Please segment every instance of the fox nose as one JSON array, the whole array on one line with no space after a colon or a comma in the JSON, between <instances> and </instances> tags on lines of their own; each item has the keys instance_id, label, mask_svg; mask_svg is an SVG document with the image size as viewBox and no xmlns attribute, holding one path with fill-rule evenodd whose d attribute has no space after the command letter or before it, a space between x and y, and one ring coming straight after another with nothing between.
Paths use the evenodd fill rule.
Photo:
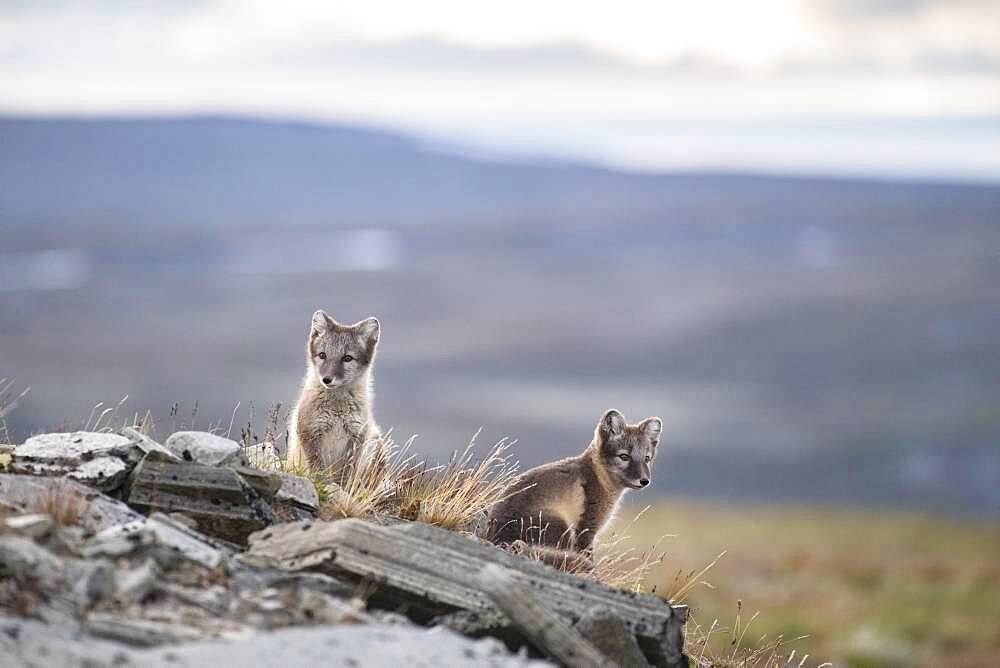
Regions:
<instances>
[{"instance_id":1,"label":"fox nose","mask_svg":"<svg viewBox=\"0 0 1000 668\"><path fill-rule=\"evenodd\" d=\"M333 382L331 377L324 377L323 376L322 381L325 385L329 385Z\"/></svg>"},{"instance_id":2,"label":"fox nose","mask_svg":"<svg viewBox=\"0 0 1000 668\"><path fill-rule=\"evenodd\" d=\"M648 478L643 478L639 480L639 482L640 486L644 487L648 485L650 481Z\"/></svg>"}]
</instances>

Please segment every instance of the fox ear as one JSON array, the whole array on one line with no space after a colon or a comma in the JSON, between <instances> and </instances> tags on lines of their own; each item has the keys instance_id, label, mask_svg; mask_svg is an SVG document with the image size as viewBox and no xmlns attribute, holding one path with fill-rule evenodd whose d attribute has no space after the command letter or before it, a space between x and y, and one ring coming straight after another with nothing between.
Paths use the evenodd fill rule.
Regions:
<instances>
[{"instance_id":1,"label":"fox ear","mask_svg":"<svg viewBox=\"0 0 1000 668\"><path fill-rule=\"evenodd\" d=\"M598 426L598 430L600 435L603 440L611 440L620 436L624 433L626 424L624 416L618 411L614 409L609 409L602 417Z\"/></svg>"},{"instance_id":2,"label":"fox ear","mask_svg":"<svg viewBox=\"0 0 1000 668\"><path fill-rule=\"evenodd\" d=\"M333 328L336 323L324 310L316 310L312 316L311 323L311 335L320 334L333 329Z\"/></svg>"},{"instance_id":3,"label":"fox ear","mask_svg":"<svg viewBox=\"0 0 1000 668\"><path fill-rule=\"evenodd\" d=\"M374 317L370 317L357 323L353 326L364 340L365 339L371 346L378 342L380 335L380 323L378 319Z\"/></svg>"},{"instance_id":4,"label":"fox ear","mask_svg":"<svg viewBox=\"0 0 1000 668\"><path fill-rule=\"evenodd\" d=\"M642 421L639 425L642 431L650 440L655 447L658 443L662 429L662 420L658 417L649 417Z\"/></svg>"}]
</instances>

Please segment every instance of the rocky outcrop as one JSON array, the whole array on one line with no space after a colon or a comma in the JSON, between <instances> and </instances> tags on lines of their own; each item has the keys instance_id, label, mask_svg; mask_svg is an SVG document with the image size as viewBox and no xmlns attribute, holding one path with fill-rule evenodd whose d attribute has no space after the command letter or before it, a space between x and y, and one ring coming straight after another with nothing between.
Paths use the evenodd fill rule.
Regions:
<instances>
[{"instance_id":1,"label":"rocky outcrop","mask_svg":"<svg viewBox=\"0 0 1000 668\"><path fill-rule=\"evenodd\" d=\"M571 575L457 533L415 522L379 524L353 519L325 522L314 520L320 497L308 479L255 467L237 443L209 434L182 431L161 444L132 428L117 434L79 432L37 436L12 449L7 474L0 474L0 665L23 665L44 656L49 665L258 665L264 656L270 665L450 665L525 666L554 662L568 665L685 666L681 631L687 608Z\"/></svg>"}]
</instances>

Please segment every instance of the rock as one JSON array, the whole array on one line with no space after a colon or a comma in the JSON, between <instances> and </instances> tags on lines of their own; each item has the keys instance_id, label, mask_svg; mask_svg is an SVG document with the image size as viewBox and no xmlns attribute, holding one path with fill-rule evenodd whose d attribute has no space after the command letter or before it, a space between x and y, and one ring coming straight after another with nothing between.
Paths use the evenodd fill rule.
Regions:
<instances>
[{"instance_id":1,"label":"rock","mask_svg":"<svg viewBox=\"0 0 1000 668\"><path fill-rule=\"evenodd\" d=\"M141 455L128 438L116 434L89 432L43 434L31 437L21 445L15 447L8 470L13 473L44 476L66 476L104 491L110 491L118 488Z\"/></svg>"},{"instance_id":2,"label":"rock","mask_svg":"<svg viewBox=\"0 0 1000 668\"><path fill-rule=\"evenodd\" d=\"M129 439L145 454L155 453L160 458L166 460L181 460L177 456L160 444L133 427L124 427L120 432L121 435Z\"/></svg>"},{"instance_id":3,"label":"rock","mask_svg":"<svg viewBox=\"0 0 1000 668\"><path fill-rule=\"evenodd\" d=\"M106 560L74 561L67 563L67 580L72 588L73 598L79 614L89 610L99 603L113 597L115 585L113 564Z\"/></svg>"},{"instance_id":4,"label":"rock","mask_svg":"<svg viewBox=\"0 0 1000 668\"><path fill-rule=\"evenodd\" d=\"M133 472L129 484L128 505L146 512L183 513L194 520L201 532L237 543L244 543L248 534L276 522L276 517L267 502L236 472L228 468L186 462L180 463L157 461L151 456L146 456Z\"/></svg>"},{"instance_id":5,"label":"rock","mask_svg":"<svg viewBox=\"0 0 1000 668\"><path fill-rule=\"evenodd\" d=\"M193 462L208 466L218 466L228 464L250 465L239 443L208 432L194 431L176 432L169 437L164 444L165 448L177 457L186 462Z\"/></svg>"},{"instance_id":6,"label":"rock","mask_svg":"<svg viewBox=\"0 0 1000 668\"><path fill-rule=\"evenodd\" d=\"M402 666L445 666L474 665L492 668L529 668L552 665L539 661L533 661L510 653L493 639L473 640L442 630L429 630L413 626L324 626L259 633L234 641L194 641L182 645L139 649L114 642L80 635L69 628L50 626L30 619L0 618L0 666L45 665L141 666L153 668L201 668L207 665L262 665L311 667L316 666L364 666L368 668L398 668ZM98 617L95 625L113 637L125 636L132 640L176 635L186 629L175 627L137 630L134 624L125 629L114 620Z\"/></svg>"},{"instance_id":7,"label":"rock","mask_svg":"<svg viewBox=\"0 0 1000 668\"><path fill-rule=\"evenodd\" d=\"M377 583L368 604L378 607L407 606L412 616L431 617L460 609L490 612L499 609L477 578L486 565L496 564L513 572L517 582L567 623L574 622L598 606L621 618L628 633L636 636L650 664L673 667L683 665L681 629L688 613L685 606L672 606L660 598L612 588L601 583L561 572L545 565L466 538L460 534L421 523L402 523L390 526L381 526L353 519L330 522L298 522L274 526L250 536L250 555L266 557L288 570L316 570L360 582ZM496 634L506 635L510 625ZM530 644L526 637L521 644Z\"/></svg>"},{"instance_id":8,"label":"rock","mask_svg":"<svg viewBox=\"0 0 1000 668\"><path fill-rule=\"evenodd\" d=\"M92 460L83 462L65 475L68 477L103 491L111 491L119 488L127 476L130 467L120 458L110 457L99 457Z\"/></svg>"},{"instance_id":9,"label":"rock","mask_svg":"<svg viewBox=\"0 0 1000 668\"><path fill-rule=\"evenodd\" d=\"M23 475L0 474L0 502L16 511L43 512L51 515L62 509L75 504L79 506L78 524L88 531L97 532L107 528L139 519L143 517L123 503L98 492L92 488L66 478L48 478Z\"/></svg>"},{"instance_id":10,"label":"rock","mask_svg":"<svg viewBox=\"0 0 1000 668\"><path fill-rule=\"evenodd\" d=\"M309 479L289 473L280 473L281 485L275 496L275 501L289 503L315 513L319 508L319 496L314 485Z\"/></svg>"},{"instance_id":11,"label":"rock","mask_svg":"<svg viewBox=\"0 0 1000 668\"><path fill-rule=\"evenodd\" d=\"M114 578L114 599L119 606L127 607L140 602L156 587L161 575L160 571L153 559L147 559L138 566L131 569L118 571Z\"/></svg>"},{"instance_id":12,"label":"rock","mask_svg":"<svg viewBox=\"0 0 1000 668\"><path fill-rule=\"evenodd\" d=\"M274 444L269 442L262 443L251 445L244 448L244 453L251 466L267 470L281 470L282 462Z\"/></svg>"},{"instance_id":13,"label":"rock","mask_svg":"<svg viewBox=\"0 0 1000 668\"><path fill-rule=\"evenodd\" d=\"M48 514L27 514L10 517L5 518L2 523L5 531L17 534L27 538L39 538L47 535L54 525L53 518Z\"/></svg>"},{"instance_id":14,"label":"rock","mask_svg":"<svg viewBox=\"0 0 1000 668\"><path fill-rule=\"evenodd\" d=\"M150 647L163 644L185 642L203 639L207 636L201 629L184 624L143 619L133 619L107 613L90 614L83 626L88 632L96 636L121 642L127 645L142 647Z\"/></svg>"},{"instance_id":15,"label":"rock","mask_svg":"<svg viewBox=\"0 0 1000 668\"><path fill-rule=\"evenodd\" d=\"M119 452L123 454L131 444L128 438L115 434L99 432L80 432L40 434L32 437L14 449L14 461L23 460L65 465L72 467L83 461Z\"/></svg>"},{"instance_id":16,"label":"rock","mask_svg":"<svg viewBox=\"0 0 1000 668\"><path fill-rule=\"evenodd\" d=\"M638 643L633 635L629 633L621 619L601 608L595 608L589 612L574 625L577 631L616 665L643 668L649 665Z\"/></svg>"},{"instance_id":17,"label":"rock","mask_svg":"<svg viewBox=\"0 0 1000 668\"><path fill-rule=\"evenodd\" d=\"M109 528L92 537L81 549L81 555L90 558L101 555L114 558L130 554L143 545L157 544L169 548L184 558L211 569L219 567L226 559L229 553L225 547L205 536L162 514L155 513L149 518L144 518L125 524Z\"/></svg>"}]
</instances>

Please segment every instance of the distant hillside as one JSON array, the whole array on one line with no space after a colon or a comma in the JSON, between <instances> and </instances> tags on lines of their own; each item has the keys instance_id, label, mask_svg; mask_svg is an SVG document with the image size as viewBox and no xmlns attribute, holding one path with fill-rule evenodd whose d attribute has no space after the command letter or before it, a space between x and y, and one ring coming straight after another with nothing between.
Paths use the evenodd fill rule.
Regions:
<instances>
[{"instance_id":1,"label":"distant hillside","mask_svg":"<svg viewBox=\"0 0 1000 668\"><path fill-rule=\"evenodd\" d=\"M420 433L420 451L444 457L484 425L484 440L518 436L520 459L530 465L583 448L601 411L614 405L631 417L662 414L668 434L652 490L772 500L811 499L911 505L1000 515L1000 464L995 455L1000 433L1000 187L700 174L634 174L569 163L490 160L437 150L415 139L363 129L225 118L98 119L0 119L0 376L15 376L34 389L10 423L20 433L51 425L54 414L84 419L94 403L129 396L131 408L167 415L173 402L199 403L201 424L230 419L235 403L291 401L301 376L303 339L310 312L321 306L346 320L378 314L385 334L377 367L378 420L401 434Z\"/></svg>"}]
</instances>

